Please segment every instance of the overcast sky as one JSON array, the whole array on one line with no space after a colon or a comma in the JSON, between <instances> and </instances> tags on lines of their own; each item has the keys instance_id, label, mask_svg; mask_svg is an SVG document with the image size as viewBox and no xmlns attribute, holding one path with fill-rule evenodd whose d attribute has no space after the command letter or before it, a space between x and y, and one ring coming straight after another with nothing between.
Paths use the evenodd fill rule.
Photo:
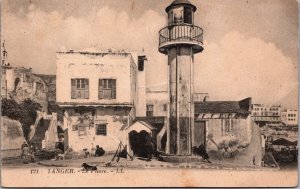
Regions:
<instances>
[{"instance_id":1,"label":"overcast sky","mask_svg":"<svg viewBox=\"0 0 300 189\"><path fill-rule=\"evenodd\" d=\"M248 97L253 97L253 103L280 104L284 107L291 108L297 108L298 74L298 55L297 51L298 41L298 13L296 0L190 0L199 8L195 14L195 24L203 28L204 32L204 52L195 56L195 92L208 92L211 100L238 100ZM141 52L143 48L150 60L146 62L147 86L156 90L166 88L167 80L167 57L158 52L158 30L167 25L167 17L165 9L173 0L34 0L6 0L2 2L1 19L1 41L5 38L9 62L14 65L31 66L36 73L55 74L55 52L64 50L77 49L83 49L93 47L103 51L110 48Z\"/></svg>"}]
</instances>

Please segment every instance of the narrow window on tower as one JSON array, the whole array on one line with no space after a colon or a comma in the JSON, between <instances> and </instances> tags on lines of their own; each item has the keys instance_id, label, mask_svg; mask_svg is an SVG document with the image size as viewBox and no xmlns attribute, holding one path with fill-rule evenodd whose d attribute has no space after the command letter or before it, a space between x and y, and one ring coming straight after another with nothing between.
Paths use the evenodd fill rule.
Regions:
<instances>
[{"instance_id":1,"label":"narrow window on tower","mask_svg":"<svg viewBox=\"0 0 300 189\"><path fill-rule=\"evenodd\" d=\"M173 25L173 12L171 9L168 13L168 23L169 25Z\"/></svg>"},{"instance_id":2,"label":"narrow window on tower","mask_svg":"<svg viewBox=\"0 0 300 189\"><path fill-rule=\"evenodd\" d=\"M189 7L184 7L184 23L191 24L192 24L192 9Z\"/></svg>"},{"instance_id":3,"label":"narrow window on tower","mask_svg":"<svg viewBox=\"0 0 300 189\"><path fill-rule=\"evenodd\" d=\"M168 108L167 104L163 104L163 107L164 111L167 111L167 106Z\"/></svg>"},{"instance_id":4,"label":"narrow window on tower","mask_svg":"<svg viewBox=\"0 0 300 189\"><path fill-rule=\"evenodd\" d=\"M179 8L174 8L173 11L174 20L174 24L182 24L183 22L183 7L177 7Z\"/></svg>"},{"instance_id":5,"label":"narrow window on tower","mask_svg":"<svg viewBox=\"0 0 300 189\"><path fill-rule=\"evenodd\" d=\"M146 108L146 116L149 117L153 117L153 105L147 105Z\"/></svg>"}]
</instances>

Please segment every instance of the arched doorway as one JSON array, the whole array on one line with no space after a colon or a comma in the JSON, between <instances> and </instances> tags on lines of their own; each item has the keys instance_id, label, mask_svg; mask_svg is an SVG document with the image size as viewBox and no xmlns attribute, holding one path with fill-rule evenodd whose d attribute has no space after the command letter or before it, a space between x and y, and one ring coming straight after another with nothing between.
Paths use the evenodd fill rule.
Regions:
<instances>
[{"instance_id":1,"label":"arched doorway","mask_svg":"<svg viewBox=\"0 0 300 189\"><path fill-rule=\"evenodd\" d=\"M15 79L14 86L14 91L16 91L19 83L20 83L20 79L18 77Z\"/></svg>"},{"instance_id":2,"label":"arched doorway","mask_svg":"<svg viewBox=\"0 0 300 189\"><path fill-rule=\"evenodd\" d=\"M129 143L131 147L131 151L132 150L134 155L139 157L143 157L146 158L147 156L147 151L146 144L149 137L151 137L150 133L146 132L148 131L143 130L139 132L132 130L129 134Z\"/></svg>"}]
</instances>

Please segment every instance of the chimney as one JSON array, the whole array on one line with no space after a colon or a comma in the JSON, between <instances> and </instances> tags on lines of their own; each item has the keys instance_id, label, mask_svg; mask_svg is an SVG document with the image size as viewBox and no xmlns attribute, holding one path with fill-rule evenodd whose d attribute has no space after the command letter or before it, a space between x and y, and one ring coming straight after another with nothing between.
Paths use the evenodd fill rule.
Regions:
<instances>
[{"instance_id":1,"label":"chimney","mask_svg":"<svg viewBox=\"0 0 300 189\"><path fill-rule=\"evenodd\" d=\"M144 61L147 60L146 56L144 55L142 56L138 56L138 70L140 71L144 71Z\"/></svg>"}]
</instances>

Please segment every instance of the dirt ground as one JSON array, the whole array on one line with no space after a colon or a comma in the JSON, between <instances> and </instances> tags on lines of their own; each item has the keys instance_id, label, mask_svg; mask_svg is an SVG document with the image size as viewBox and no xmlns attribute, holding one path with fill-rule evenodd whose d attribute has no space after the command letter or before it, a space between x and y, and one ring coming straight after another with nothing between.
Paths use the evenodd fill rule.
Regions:
<instances>
[{"instance_id":1,"label":"dirt ground","mask_svg":"<svg viewBox=\"0 0 300 189\"><path fill-rule=\"evenodd\" d=\"M265 170L276 171L280 169L258 167L260 166L251 166L231 164L227 164L216 162L209 163L205 162L180 163L163 162L156 159L152 159L151 161L147 161L144 159L135 156L133 160L122 158L119 159L119 162L115 161L118 159L111 161L113 156L112 154L105 154L104 156L98 157L90 157L82 159L60 160L44 160L38 161L34 163L24 164L22 160L19 158L8 160L2 160L2 166L6 168L23 168L46 167L64 167L81 168L82 163L87 163L87 164L99 167L107 167L108 162L110 167L123 167L136 169L153 168L179 168L202 169L213 169L222 170L220 169L229 170Z\"/></svg>"}]
</instances>

